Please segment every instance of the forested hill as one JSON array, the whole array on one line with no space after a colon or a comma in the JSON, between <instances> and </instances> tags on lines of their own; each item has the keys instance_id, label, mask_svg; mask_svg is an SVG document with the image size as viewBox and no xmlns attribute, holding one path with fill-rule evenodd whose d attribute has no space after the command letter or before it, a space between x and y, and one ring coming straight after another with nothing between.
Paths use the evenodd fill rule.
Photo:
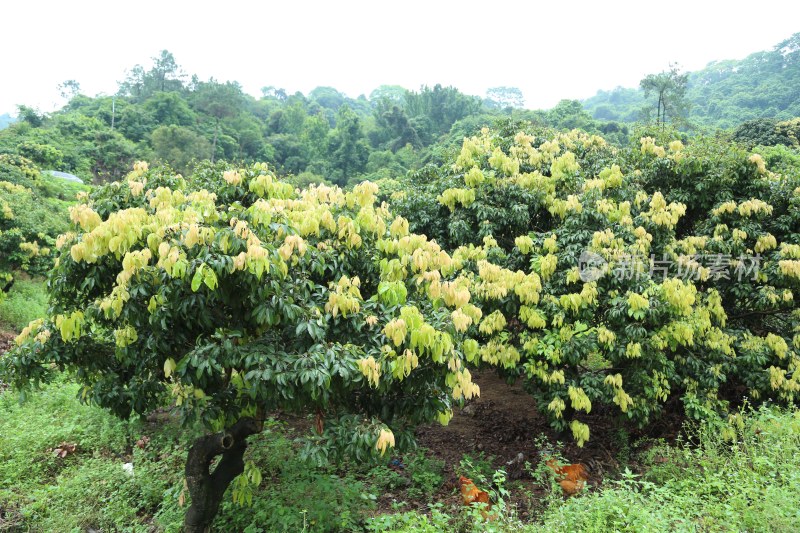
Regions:
<instances>
[{"instance_id":1,"label":"forested hill","mask_svg":"<svg viewBox=\"0 0 800 533\"><path fill-rule=\"evenodd\" d=\"M259 98L246 94L237 82L203 81L185 74L170 52L164 51L147 66L138 65L130 69L115 96L83 96L78 81L68 80L59 86L67 104L59 111L44 115L27 106L19 106L18 121L0 132L0 153L23 156L44 169L66 171L94 181L116 179L128 172L134 160L163 161L182 174L190 172L197 160L267 162L283 176L291 176L296 185L324 181L345 185L362 181L398 177L430 161L438 161L447 150L460 144L464 137L499 120L530 120L560 128L578 127L624 142L628 127L592 120L577 101L565 101L549 111L524 111L522 93L514 87L494 87L483 98L467 95L452 87L437 85L410 90L397 86L381 86L367 95L351 98L330 87L318 87L308 93L289 93L277 87L264 87Z\"/></svg>"},{"instance_id":2,"label":"forested hill","mask_svg":"<svg viewBox=\"0 0 800 533\"><path fill-rule=\"evenodd\" d=\"M629 122L659 118L655 95L647 101L641 89L620 89L599 93L583 103L566 99L550 110L525 110L522 92L512 87L494 87L482 97L466 95L454 87L424 86L414 90L384 84L368 94L352 98L330 87L318 87L306 94L266 86L258 98L245 93L238 83L186 75L170 52L164 50L147 65L131 67L114 96L89 97L81 93L79 82L70 79L58 86L67 105L48 115L20 105L16 122L0 130L0 153L25 157L43 169L64 171L95 181L117 179L129 171L134 160L162 161L179 173L188 174L199 160L264 161L299 186L312 182L328 181L341 185L399 177L426 164L439 162L466 137L486 126L502 125L502 121L529 121L559 129L579 128L622 145L629 140ZM754 54L741 61L718 61L680 81L680 101L661 111L681 127L685 100L689 100L689 122L702 127L732 129L751 119L770 116L784 121L800 115L800 32L769 51ZM776 126L771 123L748 129L746 137L764 129L771 136Z\"/></svg>"},{"instance_id":3,"label":"forested hill","mask_svg":"<svg viewBox=\"0 0 800 533\"><path fill-rule=\"evenodd\" d=\"M772 50L753 53L742 60L729 60L712 62L702 70L689 73L686 97L690 104L689 120L695 125L716 128L732 128L747 120L765 117L787 120L800 115L800 32L776 45ZM583 102L584 106L595 119L631 122L640 119L642 109L650 106L640 88L618 88L608 91L601 91Z\"/></svg>"}]
</instances>

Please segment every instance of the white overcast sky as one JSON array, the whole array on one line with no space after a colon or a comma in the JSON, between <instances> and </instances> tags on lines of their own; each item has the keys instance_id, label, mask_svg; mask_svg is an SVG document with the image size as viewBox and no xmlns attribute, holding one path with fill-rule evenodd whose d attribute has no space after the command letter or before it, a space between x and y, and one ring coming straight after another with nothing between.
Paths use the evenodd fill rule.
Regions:
<instances>
[{"instance_id":1,"label":"white overcast sky","mask_svg":"<svg viewBox=\"0 0 800 533\"><path fill-rule=\"evenodd\" d=\"M255 1L181 2L172 0L100 1L0 0L0 112L14 112L18 103L48 111L63 103L56 85L70 78L80 82L83 94L114 93L126 70L138 63L145 65L164 48L170 51L188 74L240 82L246 91L258 97L261 87L269 85L306 93L317 86L332 86L355 98L383 84L397 84L412 89L437 83L455 86L469 94L482 95L489 86L515 86L523 90L528 108L547 108L564 98L587 98L600 89L637 85L645 74L662 71L675 60L688 70L697 70L713 60L742 58L752 52L767 49L800 30L800 2L767 0L740 3L673 0L666 2L624 1L465 1L407 0L400 2L296 1Z\"/></svg>"}]
</instances>

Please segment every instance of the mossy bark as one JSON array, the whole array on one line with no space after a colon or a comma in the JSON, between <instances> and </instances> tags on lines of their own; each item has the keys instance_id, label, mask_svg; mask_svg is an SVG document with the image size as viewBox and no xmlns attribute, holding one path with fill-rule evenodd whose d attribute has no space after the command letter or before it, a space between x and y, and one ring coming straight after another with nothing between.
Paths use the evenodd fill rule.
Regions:
<instances>
[{"instance_id":1,"label":"mossy bark","mask_svg":"<svg viewBox=\"0 0 800 533\"><path fill-rule=\"evenodd\" d=\"M250 435L261 432L263 425L253 418L243 418L226 431L198 438L190 449L186 461L185 472L187 485L191 499L191 504L185 516L184 527L186 533L205 533L211 531L211 526L217 514L225 492L232 481L244 471L244 453L247 447L247 439ZM222 456L213 472L209 471L215 457Z\"/></svg>"}]
</instances>

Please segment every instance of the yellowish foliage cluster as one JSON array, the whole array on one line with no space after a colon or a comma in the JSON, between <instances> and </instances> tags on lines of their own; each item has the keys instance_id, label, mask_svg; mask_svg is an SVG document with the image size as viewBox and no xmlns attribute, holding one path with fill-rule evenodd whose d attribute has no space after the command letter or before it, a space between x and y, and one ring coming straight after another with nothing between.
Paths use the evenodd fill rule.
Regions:
<instances>
[{"instance_id":1,"label":"yellowish foliage cluster","mask_svg":"<svg viewBox=\"0 0 800 533\"><path fill-rule=\"evenodd\" d=\"M145 207L120 210L103 220L88 201L71 210L76 232L59 240L75 262L95 263L109 255L122 262L115 286L95 303L106 317L117 321L113 334L117 347L125 348L144 335L118 319L130 296L131 280L161 268L169 277L182 279L193 271L192 290L217 288L217 275L209 264L191 258L206 247L229 255L229 273L286 276L292 267L326 253L350 254L373 244L380 275L377 298L392 302L392 314L373 313L369 296L362 297L361 279L344 274L324 290L324 312L337 321L363 313L358 321L377 336L380 345L357 359L358 369L371 389L407 379L416 369L434 367L446 372L446 394L456 400L469 399L481 393L465 364L483 362L511 369L518 367L547 392L546 408L581 445L589 438L589 427L577 420L564 420L572 411L590 412L597 395L629 415L666 399L671 387L664 366L650 365L650 358L669 358L679 367L695 352L715 354L704 372L719 380L739 350L762 350L781 362L768 370L771 386L789 399L799 391L800 330L791 344L779 335L739 337L724 328L728 320L719 291L703 288L712 273L694 257L729 242L745 251L781 257L769 266L787 278L800 279L800 245L779 242L770 232L738 228L739 218L750 222L773 214L773 207L760 199L721 202L711 212L714 237L690 235L675 240L674 231L688 206L667 200L660 191L629 193L621 166L613 164L585 178L577 154L606 149L602 139L575 131L556 135L535 147L535 136L520 132L507 149L501 148L490 130L465 140L452 169L464 178L463 187L445 189L437 198L450 212L472 205L486 187L518 186L541 195L543 217L552 216L552 227L522 235L489 236L447 253L437 242L410 232L408 219L392 215L387 205L377 205L378 186L365 181L348 192L322 185L298 191L274 177L265 166L225 171L219 193L238 187L258 197L248 209L221 208L215 194L204 190L188 193L147 184L147 167L137 163L122 190L144 202ZM582 238L587 250L605 260L604 277L631 257L647 257L652 249L665 252L679 267L698 273L695 279L647 276L648 263L634 267L646 280L609 291L603 281L586 280L570 255L575 248L575 238L560 228L587 219L598 221ZM641 138L641 154L678 162L690 157L680 140L660 147L652 137ZM83 312L57 316L56 322L65 343L80 337L86 326ZM493 261L503 253L496 240L512 240L525 261L510 269ZM571 370L588 365L603 378L600 393L584 387ZM776 306L794 301L793 290L763 286L759 292ZM395 443L392 432L381 429L375 448L382 454ZM438 318L423 313L424 307L407 302L407 296L427 298ZM680 385L692 395L699 390L698 380L688 378ZM164 302L154 295L147 310L155 314ZM449 421L453 411L445 407L438 415L442 423ZM763 159L753 155L749 161L762 173ZM38 332L35 328L23 332L20 343ZM638 378L631 379L625 368L636 368ZM586 352L575 355L574 344ZM712 389L706 399L716 401Z\"/></svg>"},{"instance_id":2,"label":"yellowish foliage cluster","mask_svg":"<svg viewBox=\"0 0 800 533\"><path fill-rule=\"evenodd\" d=\"M525 372L553 392L547 408L555 418L562 418L568 396L573 410L591 406L584 390L565 379L563 346L577 335L593 335L601 353L586 354L604 369L613 367L609 360L629 360L631 365L655 352L674 352L677 365L685 361L682 349L714 353L716 358L736 357L737 335L722 330L728 320L720 293L712 287L701 292L699 283L710 282L720 269L743 269L747 266L735 254L722 255L712 271L708 258L723 245L733 242L743 254L767 254L779 248L781 259L765 266L788 278L800 279L800 245L781 242L767 231L750 234L738 221L772 216L774 207L759 198L722 202L709 213L718 220L714 235L689 235L677 240L673 232L687 212L687 204L667 200L662 192L638 190L632 198L623 187L627 179L618 164L612 164L593 176L581 176L582 168L576 150L592 151L604 147L579 131L555 135L536 146L534 136L520 131L508 148L501 149L491 131L484 129L479 136L466 139L453 170L463 174L465 189L450 189L438 199L452 210L459 209L459 198L467 198L470 204L478 200L464 191L488 187L499 188L512 184L542 194L542 206L564 224L589 214L606 218L608 226L594 231L586 248L607 262L597 268L603 277L627 267L629 279L649 279L643 286L619 295L616 290L606 293L595 282L583 283L579 291L571 287L581 282L582 269L569 265L562 269L560 243L564 236L559 230L514 236L513 242L519 253L530 258L530 270L513 272L487 259L488 245L461 249L452 256L460 268L462 258L473 261L477 272L462 284L486 315L476 323L460 312L452 314L457 331L465 331L474 323L486 340L480 348L481 361L507 366L524 365ZM612 401L623 413L642 406L655 398L665 402L671 386L665 370L653 368L648 375L650 391L644 395L623 390L621 373L608 374L604 381ZM602 304L607 306L618 299L625 303L626 316L643 324L648 334L634 340L616 338L622 333L611 330L600 316L588 319L591 327L585 332L576 326ZM641 140L641 155L670 160L676 165L696 156L677 139L662 147L650 136ZM649 257L655 246L687 277L674 277L665 271L663 279L651 270L662 257ZM775 306L794 301L792 290L761 287L760 294ZM778 336L762 341L780 359L795 357L791 348ZM765 179L776 179L767 171L762 156L752 155L748 160ZM578 442L588 439L588 428L574 419L570 425ZM722 364L709 364L709 373L724 381ZM660 327L644 325L656 312L662 316ZM788 392L791 370L785 369L787 380L774 379ZM508 304L494 308L495 304L511 300L517 306L516 317ZM690 379L685 386L690 392L700 385ZM768 275L762 270L756 279L765 284ZM710 405L717 399L709 392ZM643 174L635 169L634 180Z\"/></svg>"}]
</instances>

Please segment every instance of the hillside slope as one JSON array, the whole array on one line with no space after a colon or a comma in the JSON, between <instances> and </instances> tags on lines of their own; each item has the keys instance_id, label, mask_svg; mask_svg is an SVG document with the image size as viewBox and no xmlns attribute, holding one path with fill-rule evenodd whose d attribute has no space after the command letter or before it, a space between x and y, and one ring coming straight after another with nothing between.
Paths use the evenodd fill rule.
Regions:
<instances>
[{"instance_id":1,"label":"hillside slope","mask_svg":"<svg viewBox=\"0 0 800 533\"><path fill-rule=\"evenodd\" d=\"M689 74L687 97L691 104L690 119L695 125L730 129L747 120L764 117L786 120L800 115L800 33L796 33L770 50L754 53L741 60L714 61L701 70ZM585 108L597 119L626 121L630 122L638 119L642 108L648 105L640 88L618 88L608 91L601 91L583 102Z\"/></svg>"}]
</instances>

